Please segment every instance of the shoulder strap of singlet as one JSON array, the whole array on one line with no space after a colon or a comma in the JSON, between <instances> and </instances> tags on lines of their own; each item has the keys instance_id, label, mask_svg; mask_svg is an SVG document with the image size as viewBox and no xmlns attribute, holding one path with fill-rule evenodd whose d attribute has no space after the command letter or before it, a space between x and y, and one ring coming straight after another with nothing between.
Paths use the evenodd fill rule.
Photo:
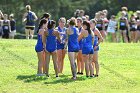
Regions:
<instances>
[{"instance_id":1,"label":"shoulder strap of singlet","mask_svg":"<svg viewBox=\"0 0 140 93\"><path fill-rule=\"evenodd\" d=\"M61 31L61 29L58 25L58 31Z\"/></svg>"},{"instance_id":2,"label":"shoulder strap of singlet","mask_svg":"<svg viewBox=\"0 0 140 93\"><path fill-rule=\"evenodd\" d=\"M79 29L79 32L81 32L82 28L81 26Z\"/></svg>"},{"instance_id":3,"label":"shoulder strap of singlet","mask_svg":"<svg viewBox=\"0 0 140 93\"><path fill-rule=\"evenodd\" d=\"M93 30L94 33L95 29L95 27Z\"/></svg>"},{"instance_id":4,"label":"shoulder strap of singlet","mask_svg":"<svg viewBox=\"0 0 140 93\"><path fill-rule=\"evenodd\" d=\"M93 33L96 29L96 26L93 30ZM96 34L95 36L97 36Z\"/></svg>"},{"instance_id":5,"label":"shoulder strap of singlet","mask_svg":"<svg viewBox=\"0 0 140 93\"><path fill-rule=\"evenodd\" d=\"M64 31L66 31L66 27L64 27Z\"/></svg>"}]
</instances>

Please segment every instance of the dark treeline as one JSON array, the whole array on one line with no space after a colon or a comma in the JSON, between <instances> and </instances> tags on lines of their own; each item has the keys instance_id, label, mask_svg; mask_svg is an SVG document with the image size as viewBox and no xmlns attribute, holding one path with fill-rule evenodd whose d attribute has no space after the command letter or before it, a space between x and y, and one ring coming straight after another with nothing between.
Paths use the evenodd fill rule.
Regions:
<instances>
[{"instance_id":1,"label":"dark treeline","mask_svg":"<svg viewBox=\"0 0 140 93\"><path fill-rule=\"evenodd\" d=\"M89 15L91 19L92 17L93 19L95 12L96 12L100 10L107 9L109 11L109 15L116 14L119 12L122 6L127 6L129 10L135 11L139 9L140 9L139 2L140 4L140 1L138 0L0 0L0 9L3 13L7 13L8 14L13 13L17 22L17 31L19 32L23 32L24 29L23 26L24 25L21 20L22 20L23 13L25 12L25 6L28 4L30 4L32 8L32 9L37 15L40 19L41 15L45 12L49 12L52 15L51 18L57 21L59 18L63 16L64 17L69 18L74 15L74 11L77 9L81 9L85 10L85 14Z\"/></svg>"}]
</instances>

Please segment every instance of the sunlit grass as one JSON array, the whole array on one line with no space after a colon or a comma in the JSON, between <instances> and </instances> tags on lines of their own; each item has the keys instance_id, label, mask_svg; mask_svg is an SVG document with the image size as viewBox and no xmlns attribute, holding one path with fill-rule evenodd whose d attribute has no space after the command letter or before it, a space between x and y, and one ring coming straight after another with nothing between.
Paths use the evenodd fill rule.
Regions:
<instances>
[{"instance_id":1,"label":"sunlit grass","mask_svg":"<svg viewBox=\"0 0 140 93\"><path fill-rule=\"evenodd\" d=\"M129 44L117 43L119 44L113 43L103 43L100 48L99 56L100 70L100 74L98 78L87 78L86 79L85 74L82 76L78 76L78 80L74 81L70 79L71 77L70 65L67 55L65 59L64 74L65 75L60 75L60 79L56 79L54 74L53 65L51 61L50 68L50 78L44 77L36 77L35 75L37 71L37 58L36 53L34 49L35 43L36 45L36 40L0 40L0 92L5 93L139 93L140 89L140 44L132 44L134 43Z\"/></svg>"}]
</instances>

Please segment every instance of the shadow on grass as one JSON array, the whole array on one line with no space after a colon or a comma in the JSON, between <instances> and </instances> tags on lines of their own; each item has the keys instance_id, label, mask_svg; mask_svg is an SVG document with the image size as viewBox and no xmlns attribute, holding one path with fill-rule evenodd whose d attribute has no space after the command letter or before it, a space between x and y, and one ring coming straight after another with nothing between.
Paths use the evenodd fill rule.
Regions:
<instances>
[{"instance_id":1,"label":"shadow on grass","mask_svg":"<svg viewBox=\"0 0 140 93\"><path fill-rule=\"evenodd\" d=\"M86 80L86 77L85 76L77 77L77 80L73 80L70 78L68 77L72 75L61 75L57 78L53 76L55 75L50 75L50 77L49 78L45 76L41 76L31 75L19 75L19 77L18 75L16 79L19 80L21 80L26 83L37 82L44 81L45 80L49 80L44 83L45 84L51 84L64 83L68 83L76 81L81 81Z\"/></svg>"},{"instance_id":2,"label":"shadow on grass","mask_svg":"<svg viewBox=\"0 0 140 93\"><path fill-rule=\"evenodd\" d=\"M41 77L40 75L40 77L35 75L19 75L19 77L18 75L16 79L19 80L23 80L25 83L36 82L40 81L45 80L48 78L44 76Z\"/></svg>"},{"instance_id":3,"label":"shadow on grass","mask_svg":"<svg viewBox=\"0 0 140 93\"><path fill-rule=\"evenodd\" d=\"M56 84L60 83L65 84L77 81L82 81L87 79L87 78L83 76L81 77L77 77L77 79L75 80L70 79L72 78L62 78L60 77L52 81L45 82L44 84Z\"/></svg>"}]
</instances>

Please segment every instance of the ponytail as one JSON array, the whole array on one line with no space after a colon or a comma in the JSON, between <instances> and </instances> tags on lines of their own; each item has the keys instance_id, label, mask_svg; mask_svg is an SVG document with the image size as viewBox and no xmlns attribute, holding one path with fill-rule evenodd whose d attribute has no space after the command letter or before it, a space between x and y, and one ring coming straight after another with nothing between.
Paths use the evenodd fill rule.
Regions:
<instances>
[{"instance_id":1,"label":"ponytail","mask_svg":"<svg viewBox=\"0 0 140 93\"><path fill-rule=\"evenodd\" d=\"M90 23L87 21L83 21L83 25L86 25L87 27L87 29L85 30L87 30L89 34L91 34Z\"/></svg>"},{"instance_id":2,"label":"ponytail","mask_svg":"<svg viewBox=\"0 0 140 93\"><path fill-rule=\"evenodd\" d=\"M48 23L47 22L47 20L43 19L42 19L39 24L37 31L38 34L39 30L39 28L40 30L43 25L44 24Z\"/></svg>"}]
</instances>

